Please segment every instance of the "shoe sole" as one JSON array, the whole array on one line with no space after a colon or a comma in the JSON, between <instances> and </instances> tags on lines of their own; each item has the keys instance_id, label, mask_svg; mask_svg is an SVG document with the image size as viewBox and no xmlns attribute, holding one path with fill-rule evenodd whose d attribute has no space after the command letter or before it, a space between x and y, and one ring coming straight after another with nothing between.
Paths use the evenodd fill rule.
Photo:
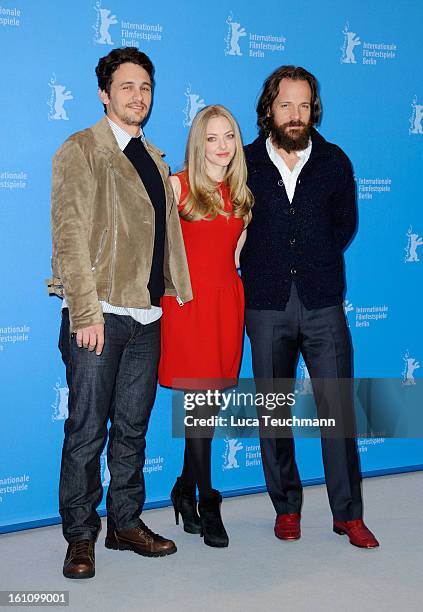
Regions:
<instances>
[{"instance_id":1,"label":"shoe sole","mask_svg":"<svg viewBox=\"0 0 423 612\"><path fill-rule=\"evenodd\" d=\"M379 544L378 544L371 546L362 546L351 541L351 539L349 539L350 544L352 544L352 545L362 549L374 549L379 547ZM344 531L334 527L333 530L333 532L339 535L348 535L347 532Z\"/></svg>"},{"instance_id":2,"label":"shoe sole","mask_svg":"<svg viewBox=\"0 0 423 612\"><path fill-rule=\"evenodd\" d=\"M280 536L275 533L275 537L280 540L285 541L296 541L300 539L301 537L301 535L297 536L293 536L283 537Z\"/></svg>"},{"instance_id":3,"label":"shoe sole","mask_svg":"<svg viewBox=\"0 0 423 612\"><path fill-rule=\"evenodd\" d=\"M229 543L229 541L222 543L213 543L206 539L203 534L200 534L204 541L204 545L205 544L208 546L216 548L224 548L228 547Z\"/></svg>"},{"instance_id":4,"label":"shoe sole","mask_svg":"<svg viewBox=\"0 0 423 612\"><path fill-rule=\"evenodd\" d=\"M133 545L128 543L111 541L106 539L105 546L107 549L125 551L129 550L133 552L142 556L149 557L160 557L167 556L173 554L177 552L176 545L172 548L165 551L153 552L145 551L141 551L137 549Z\"/></svg>"},{"instance_id":5,"label":"shoe sole","mask_svg":"<svg viewBox=\"0 0 423 612\"><path fill-rule=\"evenodd\" d=\"M63 575L65 578L72 579L87 579L91 578L95 576L95 570L91 572L84 573L78 574L66 574L64 570L63 571Z\"/></svg>"}]
</instances>

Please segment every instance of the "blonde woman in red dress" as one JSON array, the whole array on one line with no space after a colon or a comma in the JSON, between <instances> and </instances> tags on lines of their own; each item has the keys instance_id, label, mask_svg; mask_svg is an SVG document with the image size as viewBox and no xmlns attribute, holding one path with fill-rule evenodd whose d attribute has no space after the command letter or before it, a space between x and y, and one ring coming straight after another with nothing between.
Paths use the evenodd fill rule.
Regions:
<instances>
[{"instance_id":1,"label":"blonde woman in red dress","mask_svg":"<svg viewBox=\"0 0 423 612\"><path fill-rule=\"evenodd\" d=\"M177 201L193 291L193 300L180 307L176 298L169 296L163 297L162 340L162 354L159 369L159 381L161 385L190 392L196 390L219 389L236 384L242 352L244 316L244 297L242 283L237 271L236 258L245 238L245 229L251 219L252 195L246 184L247 173L239 127L231 114L224 106L214 105L202 109L193 121L188 140L184 171L170 177ZM186 532L203 534L206 545L221 547L228 546L228 537L222 521L220 511L221 495L211 485L211 444L214 431L212 427L195 432L186 432L183 470L171 492L177 524L181 513ZM194 416L209 416L218 412L217 406L194 409ZM198 514L196 500L196 487L199 492Z\"/></svg>"}]
</instances>

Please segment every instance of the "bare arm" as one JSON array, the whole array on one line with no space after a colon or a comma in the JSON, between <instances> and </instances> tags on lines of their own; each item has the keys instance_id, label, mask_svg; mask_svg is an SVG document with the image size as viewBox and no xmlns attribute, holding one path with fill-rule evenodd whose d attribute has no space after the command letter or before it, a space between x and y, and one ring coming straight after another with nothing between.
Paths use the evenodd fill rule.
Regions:
<instances>
[{"instance_id":1,"label":"bare arm","mask_svg":"<svg viewBox=\"0 0 423 612\"><path fill-rule=\"evenodd\" d=\"M243 247L245 243L247 235L247 229L245 228L241 234L240 238L239 238L235 252L235 265L237 269L240 267L240 254Z\"/></svg>"},{"instance_id":2,"label":"bare arm","mask_svg":"<svg viewBox=\"0 0 423 612\"><path fill-rule=\"evenodd\" d=\"M181 194L181 184L179 180L176 176L170 176L170 178L169 179L173 189L176 201L176 203L179 203Z\"/></svg>"}]
</instances>

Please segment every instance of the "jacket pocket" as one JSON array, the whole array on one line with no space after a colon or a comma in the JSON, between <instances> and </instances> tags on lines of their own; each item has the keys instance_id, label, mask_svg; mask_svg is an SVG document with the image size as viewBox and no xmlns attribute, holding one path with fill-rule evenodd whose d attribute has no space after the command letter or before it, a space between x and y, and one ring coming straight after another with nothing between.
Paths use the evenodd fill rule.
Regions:
<instances>
[{"instance_id":1,"label":"jacket pocket","mask_svg":"<svg viewBox=\"0 0 423 612\"><path fill-rule=\"evenodd\" d=\"M336 296L343 292L345 282L344 277L344 268L342 259L339 258L337 261L330 263L314 265L310 270L312 282L317 293L328 296Z\"/></svg>"},{"instance_id":2,"label":"jacket pocket","mask_svg":"<svg viewBox=\"0 0 423 612\"><path fill-rule=\"evenodd\" d=\"M105 247L108 230L107 228L103 230L101 235L99 244L95 258L92 265L92 271L94 271L98 263L103 252Z\"/></svg>"},{"instance_id":3,"label":"jacket pocket","mask_svg":"<svg viewBox=\"0 0 423 612\"><path fill-rule=\"evenodd\" d=\"M56 295L60 297L64 296L63 286L62 282L60 278L56 276L52 276L51 278L45 280L46 283L48 288L48 293L51 295Z\"/></svg>"}]
</instances>

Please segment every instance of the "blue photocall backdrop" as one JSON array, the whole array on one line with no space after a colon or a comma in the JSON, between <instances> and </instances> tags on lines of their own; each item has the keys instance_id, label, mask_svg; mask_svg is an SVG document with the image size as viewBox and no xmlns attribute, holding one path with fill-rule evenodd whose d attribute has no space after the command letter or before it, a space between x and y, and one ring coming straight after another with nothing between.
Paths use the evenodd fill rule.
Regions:
<instances>
[{"instance_id":1,"label":"blue photocall backdrop","mask_svg":"<svg viewBox=\"0 0 423 612\"><path fill-rule=\"evenodd\" d=\"M210 5L192 0L155 3L133 0L77 0L66 2L6 0L0 4L0 49L2 60L0 195L1 226L0 395L1 407L0 454L0 531L58 521L57 489L64 421L67 413L67 392L64 370L57 347L61 301L47 296L44 280L50 273L50 185L51 159L55 151L70 134L95 123L102 115L94 71L99 58L118 46L136 45L150 55L157 69L153 111L145 130L147 137L167 153L166 158L174 171L181 169L188 130L196 111L209 103L224 103L238 118L246 144L257 136L255 106L264 78L279 65L291 63L305 66L319 78L324 111L320 130L327 139L340 145L352 160L356 177L360 223L358 234L346 254L348 289L344 304L354 342L356 376L397 378L410 385L422 383L422 352L423 192L421 173L423 142L423 84L421 76L423 4L418 0L335 3L331 0L298 0L294 3L271 0L258 6L239 0L217 0ZM148 435L146 468L147 504L165 504L182 460L182 441L171 438L171 392L159 388ZM213 447L214 484L224 492L238 493L258 490L264 483L257 439L215 439ZM363 474L423 468L423 440L380 439L358 441ZM298 440L298 464L305 482L319 482L323 474L319 440ZM251 376L250 349L246 340L241 375ZM107 488L109 477L104 455L101 460L103 485ZM299 376L308 379L304 363L299 363Z\"/></svg>"}]
</instances>

